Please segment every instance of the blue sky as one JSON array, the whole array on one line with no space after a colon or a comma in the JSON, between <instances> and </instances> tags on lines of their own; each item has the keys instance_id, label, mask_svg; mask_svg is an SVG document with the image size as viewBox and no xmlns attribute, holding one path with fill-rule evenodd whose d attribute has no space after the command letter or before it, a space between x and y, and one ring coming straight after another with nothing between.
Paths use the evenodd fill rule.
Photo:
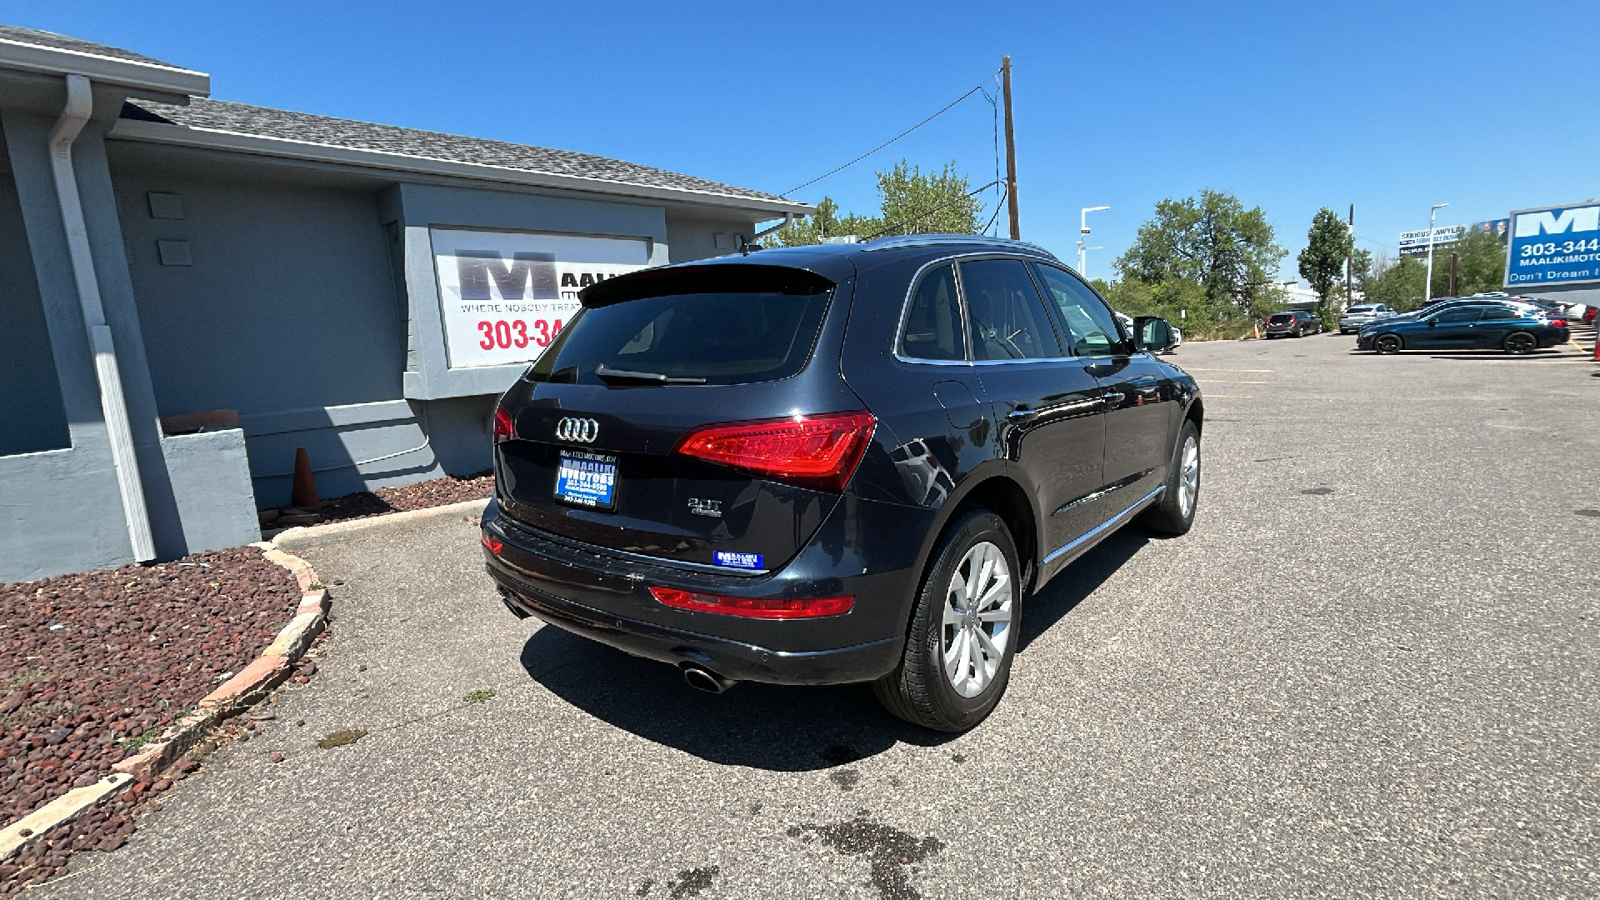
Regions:
<instances>
[{"instance_id":1,"label":"blue sky","mask_svg":"<svg viewBox=\"0 0 1600 900\"><path fill-rule=\"evenodd\" d=\"M0 21L100 41L210 73L215 98L594 153L777 193L788 190L879 144L981 83L992 92L1001 55L1013 58L1022 235L1074 261L1080 206L1111 205L1091 217L1089 274L1104 277L1158 200L1214 188L1264 208L1291 256L1281 271L1289 278L1315 210L1354 204L1363 247L1392 253L1399 231L1425 227L1429 205L1448 201L1440 225L1503 217L1509 210L1600 196L1600 81L1595 65L1600 5L1588 0L1553 3L862 3L522 3L461 5L412 2L82 2L11 0ZM795 195L811 203L829 193L847 210L876 211L874 172L902 157L927 169L953 160L975 187L995 178L994 108L977 95L878 155Z\"/></svg>"}]
</instances>

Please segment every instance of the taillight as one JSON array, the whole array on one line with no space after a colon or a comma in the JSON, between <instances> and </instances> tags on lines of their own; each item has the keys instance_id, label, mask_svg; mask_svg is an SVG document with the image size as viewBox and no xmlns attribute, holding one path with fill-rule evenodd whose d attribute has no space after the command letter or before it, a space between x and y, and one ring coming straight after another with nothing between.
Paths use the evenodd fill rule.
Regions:
<instances>
[{"instance_id":1,"label":"taillight","mask_svg":"<svg viewBox=\"0 0 1600 900\"><path fill-rule=\"evenodd\" d=\"M503 407L497 407L494 416L492 435L492 442L496 444L511 437L513 433L513 423L510 413Z\"/></svg>"},{"instance_id":2,"label":"taillight","mask_svg":"<svg viewBox=\"0 0 1600 900\"><path fill-rule=\"evenodd\" d=\"M1568 327L1568 321L1560 318L1551 320L1550 324L1554 327Z\"/></svg>"},{"instance_id":3,"label":"taillight","mask_svg":"<svg viewBox=\"0 0 1600 900\"><path fill-rule=\"evenodd\" d=\"M712 425L693 430L681 440L674 452L781 481L836 492L842 490L856 469L870 441L876 418L866 411L810 417L797 416L786 419Z\"/></svg>"},{"instance_id":4,"label":"taillight","mask_svg":"<svg viewBox=\"0 0 1600 900\"><path fill-rule=\"evenodd\" d=\"M503 548L503 542L493 538L486 534L481 535L481 544L496 556L500 555Z\"/></svg>"},{"instance_id":5,"label":"taillight","mask_svg":"<svg viewBox=\"0 0 1600 900\"><path fill-rule=\"evenodd\" d=\"M775 619L811 618L838 615L848 612L853 606L853 596L842 596L815 598L760 599L719 595L653 586L649 589L655 599L667 606L688 610L754 618Z\"/></svg>"}]
</instances>

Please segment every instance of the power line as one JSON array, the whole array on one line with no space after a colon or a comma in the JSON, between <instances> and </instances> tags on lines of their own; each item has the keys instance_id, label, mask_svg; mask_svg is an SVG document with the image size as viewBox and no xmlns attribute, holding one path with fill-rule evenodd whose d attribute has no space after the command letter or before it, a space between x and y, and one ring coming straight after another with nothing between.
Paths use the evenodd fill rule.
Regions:
<instances>
[{"instance_id":1,"label":"power line","mask_svg":"<svg viewBox=\"0 0 1600 900\"><path fill-rule=\"evenodd\" d=\"M1007 191L1003 188L998 191L996 207L990 221L980 233L986 232L995 226L1001 210L1004 206Z\"/></svg>"},{"instance_id":2,"label":"power line","mask_svg":"<svg viewBox=\"0 0 1600 900\"><path fill-rule=\"evenodd\" d=\"M974 87L941 109L894 137L869 151L822 175L780 194L785 197L831 176L871 156L901 139L953 108L975 93L984 92L980 84Z\"/></svg>"}]
</instances>

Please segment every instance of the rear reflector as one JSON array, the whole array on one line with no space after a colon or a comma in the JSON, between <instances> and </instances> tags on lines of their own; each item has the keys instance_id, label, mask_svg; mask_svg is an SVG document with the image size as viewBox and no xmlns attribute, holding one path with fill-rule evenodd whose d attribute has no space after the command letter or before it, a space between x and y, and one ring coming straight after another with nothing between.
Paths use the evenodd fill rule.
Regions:
<instances>
[{"instance_id":1,"label":"rear reflector","mask_svg":"<svg viewBox=\"0 0 1600 900\"><path fill-rule=\"evenodd\" d=\"M500 555L503 548L503 542L490 537L485 533L481 538L481 544L496 556Z\"/></svg>"},{"instance_id":2,"label":"rear reflector","mask_svg":"<svg viewBox=\"0 0 1600 900\"><path fill-rule=\"evenodd\" d=\"M763 599L717 595L653 586L649 589L656 600L668 606L688 610L764 619L785 619L808 618L838 615L848 612L853 606L853 596L797 599Z\"/></svg>"},{"instance_id":3,"label":"rear reflector","mask_svg":"<svg viewBox=\"0 0 1600 900\"><path fill-rule=\"evenodd\" d=\"M783 419L713 425L696 429L684 437L676 449L678 453L784 482L836 492L841 491L857 467L871 439L876 419L866 411L809 417L797 416Z\"/></svg>"},{"instance_id":4,"label":"rear reflector","mask_svg":"<svg viewBox=\"0 0 1600 900\"><path fill-rule=\"evenodd\" d=\"M513 433L513 423L510 413L503 407L497 407L494 414L492 443L496 444L511 437Z\"/></svg>"}]
</instances>

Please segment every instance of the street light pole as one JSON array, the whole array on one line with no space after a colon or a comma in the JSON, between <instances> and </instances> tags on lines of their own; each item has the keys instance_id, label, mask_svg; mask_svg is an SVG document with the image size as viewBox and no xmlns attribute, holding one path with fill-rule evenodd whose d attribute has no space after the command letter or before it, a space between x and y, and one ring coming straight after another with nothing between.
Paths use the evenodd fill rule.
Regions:
<instances>
[{"instance_id":1,"label":"street light pole","mask_svg":"<svg viewBox=\"0 0 1600 900\"><path fill-rule=\"evenodd\" d=\"M1086 263L1085 252L1086 236L1092 232L1086 223L1087 212L1109 210L1110 206L1096 206L1080 209L1080 236L1077 242L1078 254L1078 265L1077 270L1080 276L1087 277L1084 273Z\"/></svg>"},{"instance_id":2,"label":"street light pole","mask_svg":"<svg viewBox=\"0 0 1600 900\"><path fill-rule=\"evenodd\" d=\"M1448 203L1432 205L1430 212L1428 240L1427 275L1426 273L1424 307L1431 301L1431 277L1433 265L1434 249L1434 225L1437 209L1448 207Z\"/></svg>"}]
</instances>

